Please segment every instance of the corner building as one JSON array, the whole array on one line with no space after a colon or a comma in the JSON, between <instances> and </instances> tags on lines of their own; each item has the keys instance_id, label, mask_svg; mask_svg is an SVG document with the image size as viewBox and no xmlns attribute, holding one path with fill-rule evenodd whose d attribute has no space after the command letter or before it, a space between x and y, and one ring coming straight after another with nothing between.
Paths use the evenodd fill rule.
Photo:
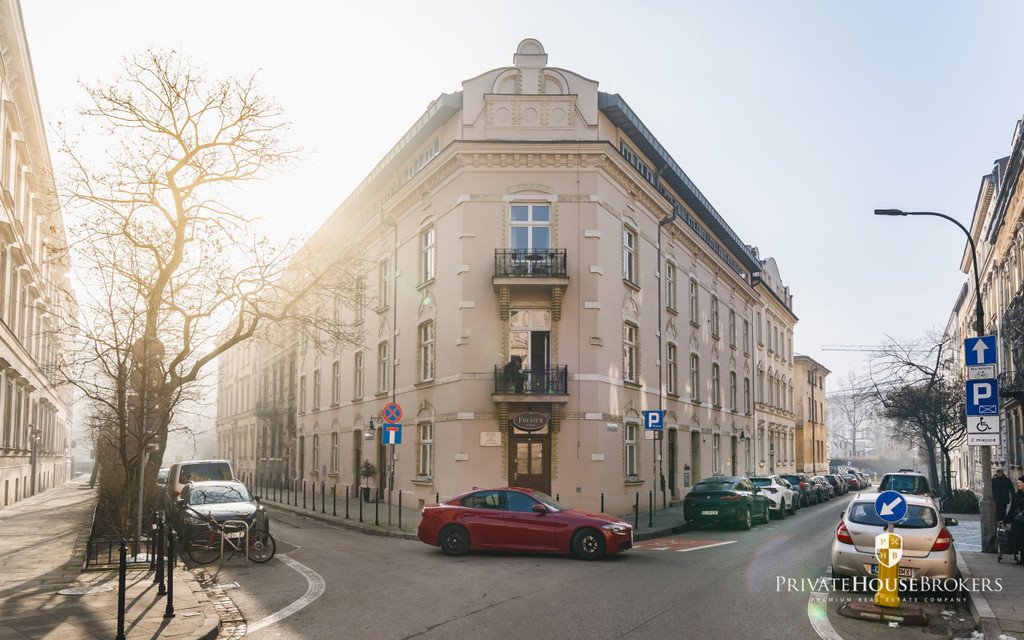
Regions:
<instances>
[{"instance_id":1,"label":"corner building","mask_svg":"<svg viewBox=\"0 0 1024 640\"><path fill-rule=\"evenodd\" d=\"M789 360L769 364L784 385L792 385L792 299L771 263L775 280L760 293L753 280L767 265L739 238L620 96L599 92L597 82L550 65L539 41L522 41L511 65L465 81L461 92L441 95L310 240L311 246L360 246L376 264L364 281L364 304L332 311L362 327L363 345L342 348L296 339L296 428L289 465L297 478L339 486L363 484L358 471L363 460L375 463L378 472L369 485L386 486L387 455L378 430L368 439L371 422L392 399L402 405L402 444L395 446L394 486L408 505L427 503L477 487L511 485L540 489L573 506L597 509L604 493L606 512L628 512L637 494L664 488L664 500L679 500L701 477L757 473L770 438L755 435L755 309L770 309L784 320L787 338L773 343ZM642 411L665 408L665 435L660 442L645 439ZM792 417L769 421L787 443L793 446ZM782 394L764 406L785 415Z\"/></svg>"}]
</instances>

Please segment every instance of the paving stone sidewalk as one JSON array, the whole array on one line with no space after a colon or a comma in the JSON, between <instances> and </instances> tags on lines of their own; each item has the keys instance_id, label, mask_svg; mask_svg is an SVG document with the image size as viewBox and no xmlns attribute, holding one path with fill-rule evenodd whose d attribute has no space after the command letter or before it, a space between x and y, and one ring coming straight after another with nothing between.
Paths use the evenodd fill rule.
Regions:
<instances>
[{"instance_id":1,"label":"paving stone sidewalk","mask_svg":"<svg viewBox=\"0 0 1024 640\"><path fill-rule=\"evenodd\" d=\"M98 638L113 639L117 629L117 571L81 572L87 536L96 498L95 492L80 482L74 482L50 490L0 511L0 640L51 638L74 640ZM218 611L222 603L212 601L195 577L179 564L174 573L174 618L164 618L166 597L158 597L152 571L132 570L127 573L126 612L126 638L217 638L221 620ZM85 595L60 595L56 591L69 587L96 587L97 592Z\"/></svg>"},{"instance_id":2,"label":"paving stone sidewalk","mask_svg":"<svg viewBox=\"0 0 1024 640\"><path fill-rule=\"evenodd\" d=\"M1013 557L1004 555L1000 563L997 558L997 554L976 552L958 551L958 564L963 578L998 578L1002 589L998 591L991 590L983 592L977 589L968 593L972 615L986 639L997 640L1024 640L1024 566L1014 564Z\"/></svg>"}]
</instances>

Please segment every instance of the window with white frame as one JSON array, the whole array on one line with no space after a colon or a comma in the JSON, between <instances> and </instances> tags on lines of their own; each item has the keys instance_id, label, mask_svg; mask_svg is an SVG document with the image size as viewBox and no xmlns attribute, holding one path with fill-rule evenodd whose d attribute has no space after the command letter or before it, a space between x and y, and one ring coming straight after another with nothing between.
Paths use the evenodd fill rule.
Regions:
<instances>
[{"instance_id":1,"label":"window with white frame","mask_svg":"<svg viewBox=\"0 0 1024 640\"><path fill-rule=\"evenodd\" d=\"M666 261L665 274L666 279L665 286L665 291L666 307L671 310L675 310L677 305L676 278L676 265L670 261Z\"/></svg>"},{"instance_id":2,"label":"window with white frame","mask_svg":"<svg viewBox=\"0 0 1024 640\"><path fill-rule=\"evenodd\" d=\"M318 473L320 469L319 434L314 433L312 437L312 444L311 469L313 473Z\"/></svg>"},{"instance_id":3,"label":"window with white frame","mask_svg":"<svg viewBox=\"0 0 1024 640\"><path fill-rule=\"evenodd\" d=\"M320 369L318 368L314 370L313 377L313 387L312 410L315 411L319 410L320 406L321 375Z\"/></svg>"},{"instance_id":4,"label":"window with white frame","mask_svg":"<svg viewBox=\"0 0 1024 640\"><path fill-rule=\"evenodd\" d=\"M385 259L378 262L378 283L377 290L378 294L377 303L377 308L382 308L387 306L389 302L389 283L390 275L389 260Z\"/></svg>"},{"instance_id":5,"label":"window with white frame","mask_svg":"<svg viewBox=\"0 0 1024 640\"><path fill-rule=\"evenodd\" d=\"M331 432L331 448L330 469L330 473L337 474L339 469L339 432Z\"/></svg>"},{"instance_id":6,"label":"window with white frame","mask_svg":"<svg viewBox=\"0 0 1024 640\"><path fill-rule=\"evenodd\" d=\"M728 315L728 328L729 344L733 349L737 346L736 315L735 310L730 308Z\"/></svg>"},{"instance_id":7,"label":"window with white frame","mask_svg":"<svg viewBox=\"0 0 1024 640\"><path fill-rule=\"evenodd\" d=\"M377 359L378 363L377 372L377 393L387 393L388 389L389 373L389 365L390 361L389 354L389 346L387 341L382 341L378 344L377 353Z\"/></svg>"},{"instance_id":8,"label":"window with white frame","mask_svg":"<svg viewBox=\"0 0 1024 640\"><path fill-rule=\"evenodd\" d=\"M623 278L628 281L635 284L637 283L637 235L635 231L629 228L623 228L623 243L622 247L623 263Z\"/></svg>"},{"instance_id":9,"label":"window with white frame","mask_svg":"<svg viewBox=\"0 0 1024 640\"><path fill-rule=\"evenodd\" d=\"M750 326L748 321L744 318L743 323L742 337L743 343L743 349L744 353L749 353L750 349Z\"/></svg>"},{"instance_id":10,"label":"window with white frame","mask_svg":"<svg viewBox=\"0 0 1024 640\"><path fill-rule=\"evenodd\" d=\"M756 313L756 321L757 341L759 345L763 345L762 326L762 321L761 314L758 310Z\"/></svg>"},{"instance_id":11,"label":"window with white frame","mask_svg":"<svg viewBox=\"0 0 1024 640\"><path fill-rule=\"evenodd\" d=\"M363 321L365 315L366 297L366 280L365 276L358 276L356 283L356 287L353 305L354 322L358 323Z\"/></svg>"},{"instance_id":12,"label":"window with white frame","mask_svg":"<svg viewBox=\"0 0 1024 640\"><path fill-rule=\"evenodd\" d=\"M736 412L738 408L737 401L737 375L735 371L730 371L730 407L731 411Z\"/></svg>"},{"instance_id":13,"label":"window with white frame","mask_svg":"<svg viewBox=\"0 0 1024 640\"><path fill-rule=\"evenodd\" d=\"M332 390L331 401L334 406L340 403L341 396L340 383L340 362L336 359L332 365Z\"/></svg>"},{"instance_id":14,"label":"window with white frame","mask_svg":"<svg viewBox=\"0 0 1024 640\"><path fill-rule=\"evenodd\" d=\"M436 263L436 230L433 225L420 232L420 249L421 253L420 268L420 282L427 282L431 280L435 277Z\"/></svg>"},{"instance_id":15,"label":"window with white frame","mask_svg":"<svg viewBox=\"0 0 1024 640\"><path fill-rule=\"evenodd\" d=\"M420 381L428 381L433 380L435 367L435 351L434 324L431 320L423 323L419 327L419 377Z\"/></svg>"},{"instance_id":16,"label":"window with white frame","mask_svg":"<svg viewBox=\"0 0 1024 640\"><path fill-rule=\"evenodd\" d=\"M699 300L698 296L699 290L698 284L696 280L691 278L689 282L689 318L692 323L698 323L699 319Z\"/></svg>"},{"instance_id":17,"label":"window with white frame","mask_svg":"<svg viewBox=\"0 0 1024 640\"><path fill-rule=\"evenodd\" d=\"M625 382L634 383L639 383L638 360L639 356L638 349L638 329L636 325L627 321L624 325L623 344L623 355L624 359L623 366L623 378Z\"/></svg>"},{"instance_id":18,"label":"window with white frame","mask_svg":"<svg viewBox=\"0 0 1024 640\"><path fill-rule=\"evenodd\" d=\"M715 362L712 366L712 402L715 407L721 407L721 393L720 370L720 366Z\"/></svg>"},{"instance_id":19,"label":"window with white frame","mask_svg":"<svg viewBox=\"0 0 1024 640\"><path fill-rule=\"evenodd\" d=\"M515 251L517 255L525 255L534 252L546 251L551 248L551 217L549 204L513 204L510 209L510 248Z\"/></svg>"},{"instance_id":20,"label":"window with white frame","mask_svg":"<svg viewBox=\"0 0 1024 640\"><path fill-rule=\"evenodd\" d=\"M711 330L712 336L717 338L720 334L719 302L717 296L712 295L710 303L710 314Z\"/></svg>"},{"instance_id":21,"label":"window with white frame","mask_svg":"<svg viewBox=\"0 0 1024 640\"><path fill-rule=\"evenodd\" d=\"M354 353L353 374L353 395L354 399L361 399L364 393L364 358L362 350Z\"/></svg>"},{"instance_id":22,"label":"window with white frame","mask_svg":"<svg viewBox=\"0 0 1024 640\"><path fill-rule=\"evenodd\" d=\"M767 351L772 354L774 350L773 330L773 326L770 319L766 318L766 335Z\"/></svg>"},{"instance_id":23,"label":"window with white frame","mask_svg":"<svg viewBox=\"0 0 1024 640\"><path fill-rule=\"evenodd\" d=\"M637 441L639 426L637 423L627 422L624 429L624 441L625 449L624 453L625 473L626 477L637 477L639 468L638 459Z\"/></svg>"},{"instance_id":24,"label":"window with white frame","mask_svg":"<svg viewBox=\"0 0 1024 640\"><path fill-rule=\"evenodd\" d=\"M699 391L700 387L699 361L699 357L696 353L692 353L690 357L690 398L692 402L700 402L700 395Z\"/></svg>"},{"instance_id":25,"label":"window with white frame","mask_svg":"<svg viewBox=\"0 0 1024 640\"><path fill-rule=\"evenodd\" d=\"M749 377L744 377L743 387L744 401L744 410L746 415L750 415L751 411L750 396L750 381Z\"/></svg>"},{"instance_id":26,"label":"window with white frame","mask_svg":"<svg viewBox=\"0 0 1024 640\"><path fill-rule=\"evenodd\" d=\"M418 447L418 454L417 475L421 477L433 477L433 469L432 465L433 453L434 427L432 422L424 422L417 425Z\"/></svg>"},{"instance_id":27,"label":"window with white frame","mask_svg":"<svg viewBox=\"0 0 1024 640\"><path fill-rule=\"evenodd\" d=\"M667 393L674 395L678 395L678 375L677 346L672 343L668 343L667 348Z\"/></svg>"},{"instance_id":28,"label":"window with white frame","mask_svg":"<svg viewBox=\"0 0 1024 640\"><path fill-rule=\"evenodd\" d=\"M302 375L300 378L299 391L299 412L306 412L306 376Z\"/></svg>"},{"instance_id":29,"label":"window with white frame","mask_svg":"<svg viewBox=\"0 0 1024 640\"><path fill-rule=\"evenodd\" d=\"M719 474L722 472L721 461L721 439L720 434L714 434L713 437L712 458L713 474Z\"/></svg>"}]
</instances>

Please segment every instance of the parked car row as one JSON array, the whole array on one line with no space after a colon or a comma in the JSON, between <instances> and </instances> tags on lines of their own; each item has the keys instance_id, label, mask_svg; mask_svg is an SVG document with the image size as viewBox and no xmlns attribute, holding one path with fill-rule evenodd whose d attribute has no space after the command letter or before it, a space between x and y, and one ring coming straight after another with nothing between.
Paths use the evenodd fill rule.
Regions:
<instances>
[{"instance_id":1,"label":"parked car row","mask_svg":"<svg viewBox=\"0 0 1024 640\"><path fill-rule=\"evenodd\" d=\"M866 473L860 472L849 472L844 474L838 474L838 476L846 485L848 491L862 491L871 487L872 483L870 478Z\"/></svg>"}]
</instances>

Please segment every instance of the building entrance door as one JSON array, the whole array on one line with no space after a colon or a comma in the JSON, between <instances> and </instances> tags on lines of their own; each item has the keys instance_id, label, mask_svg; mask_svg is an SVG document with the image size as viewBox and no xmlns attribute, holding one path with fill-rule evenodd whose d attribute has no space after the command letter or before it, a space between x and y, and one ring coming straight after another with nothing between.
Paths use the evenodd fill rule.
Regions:
<instances>
[{"instance_id":1,"label":"building entrance door","mask_svg":"<svg viewBox=\"0 0 1024 640\"><path fill-rule=\"evenodd\" d=\"M677 477L678 455L678 431L675 429L668 429L668 479L670 494L673 500L677 498Z\"/></svg>"},{"instance_id":2,"label":"building entrance door","mask_svg":"<svg viewBox=\"0 0 1024 640\"><path fill-rule=\"evenodd\" d=\"M551 438L548 425L536 431L523 431L509 424L509 473L510 485L537 490L547 494L551 493L551 471L550 467L551 449Z\"/></svg>"}]
</instances>

